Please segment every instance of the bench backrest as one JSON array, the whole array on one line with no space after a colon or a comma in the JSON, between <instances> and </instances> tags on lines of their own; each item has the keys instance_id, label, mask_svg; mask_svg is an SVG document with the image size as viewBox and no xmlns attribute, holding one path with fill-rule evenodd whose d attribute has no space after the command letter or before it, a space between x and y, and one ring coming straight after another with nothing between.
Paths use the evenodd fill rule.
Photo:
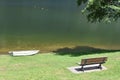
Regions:
<instances>
[{"instance_id":1,"label":"bench backrest","mask_svg":"<svg viewBox=\"0 0 120 80\"><path fill-rule=\"evenodd\" d=\"M105 63L106 60L107 62L107 57L102 57L98 58L94 58L84 59L81 60L81 65L85 65L96 64L100 64Z\"/></svg>"}]
</instances>

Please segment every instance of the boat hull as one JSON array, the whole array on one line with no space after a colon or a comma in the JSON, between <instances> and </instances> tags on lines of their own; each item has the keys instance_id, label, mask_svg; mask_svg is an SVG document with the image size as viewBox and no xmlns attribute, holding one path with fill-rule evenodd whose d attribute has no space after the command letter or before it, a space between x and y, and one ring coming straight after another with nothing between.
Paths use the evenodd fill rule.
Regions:
<instances>
[{"instance_id":1,"label":"boat hull","mask_svg":"<svg viewBox=\"0 0 120 80\"><path fill-rule=\"evenodd\" d=\"M40 51L38 50L27 50L25 51L9 51L9 55L10 54L13 56L27 56L36 54Z\"/></svg>"}]
</instances>

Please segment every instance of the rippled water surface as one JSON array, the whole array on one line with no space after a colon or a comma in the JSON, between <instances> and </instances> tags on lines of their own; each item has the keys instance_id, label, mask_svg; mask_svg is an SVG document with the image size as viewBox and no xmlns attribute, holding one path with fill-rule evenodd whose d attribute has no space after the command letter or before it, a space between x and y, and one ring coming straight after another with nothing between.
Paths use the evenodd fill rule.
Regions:
<instances>
[{"instance_id":1,"label":"rippled water surface","mask_svg":"<svg viewBox=\"0 0 120 80\"><path fill-rule=\"evenodd\" d=\"M92 24L87 22L86 18L80 13L80 7L78 7L75 0L0 0L0 47L1 51L9 50L24 49L40 49L45 51L48 50L52 50L63 47L85 46L90 46L102 48L113 49L120 49L120 25L119 21L110 24L108 23L96 23Z\"/></svg>"}]
</instances>

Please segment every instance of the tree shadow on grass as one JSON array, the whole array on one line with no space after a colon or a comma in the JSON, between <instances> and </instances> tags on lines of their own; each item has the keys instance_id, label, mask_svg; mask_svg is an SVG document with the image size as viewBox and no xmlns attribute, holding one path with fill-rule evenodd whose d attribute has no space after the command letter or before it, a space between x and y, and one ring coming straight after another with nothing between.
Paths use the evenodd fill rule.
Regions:
<instances>
[{"instance_id":1,"label":"tree shadow on grass","mask_svg":"<svg viewBox=\"0 0 120 80\"><path fill-rule=\"evenodd\" d=\"M120 50L110 50L97 48L86 46L77 46L73 48L64 47L66 48L57 49L56 51L52 51L54 52L58 55L64 55L77 56L85 55L92 54L97 54L111 52L115 52L120 51Z\"/></svg>"}]
</instances>

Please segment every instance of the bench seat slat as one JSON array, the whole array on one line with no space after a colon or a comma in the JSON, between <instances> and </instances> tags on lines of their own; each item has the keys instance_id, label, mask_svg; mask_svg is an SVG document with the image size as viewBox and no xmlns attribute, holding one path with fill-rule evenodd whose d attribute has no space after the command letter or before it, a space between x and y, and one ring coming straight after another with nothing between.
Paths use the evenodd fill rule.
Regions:
<instances>
[{"instance_id":1,"label":"bench seat slat","mask_svg":"<svg viewBox=\"0 0 120 80\"><path fill-rule=\"evenodd\" d=\"M94 58L84 59L81 60L81 65L85 65L94 64L101 64L105 63L105 62L107 59L107 57L102 57L98 58Z\"/></svg>"}]
</instances>

